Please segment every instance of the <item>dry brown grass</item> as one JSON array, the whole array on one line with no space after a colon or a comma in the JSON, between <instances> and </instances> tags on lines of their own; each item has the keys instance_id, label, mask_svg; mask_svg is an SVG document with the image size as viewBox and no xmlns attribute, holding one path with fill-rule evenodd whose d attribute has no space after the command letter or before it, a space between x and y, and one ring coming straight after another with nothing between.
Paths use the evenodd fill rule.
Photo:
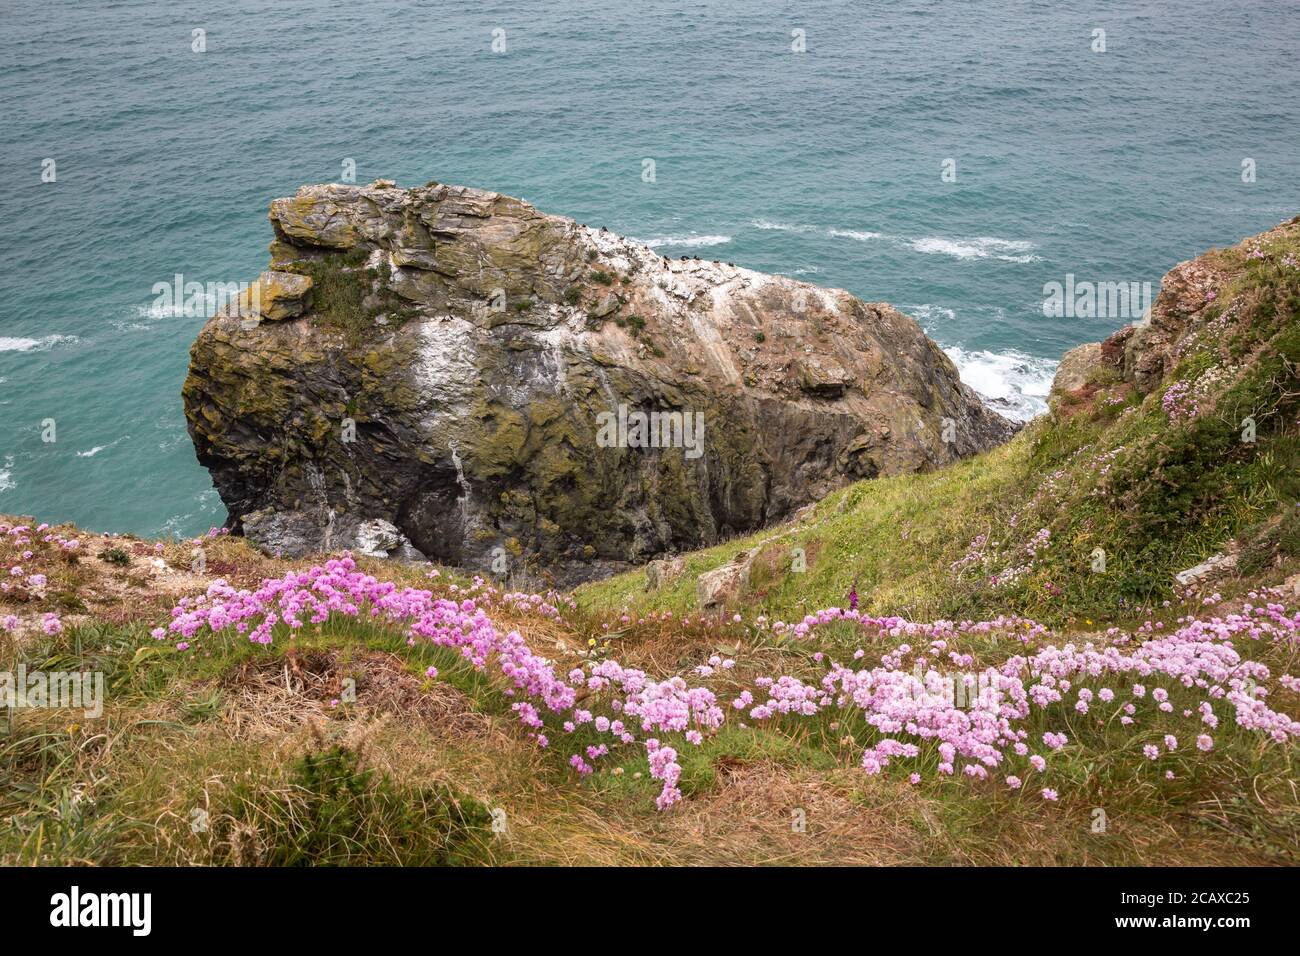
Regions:
<instances>
[{"instance_id":1,"label":"dry brown grass","mask_svg":"<svg viewBox=\"0 0 1300 956\"><path fill-rule=\"evenodd\" d=\"M423 722L457 738L481 738L490 732L492 719L475 711L465 694L447 683L418 678L410 672L402 659L390 653L365 650L346 654L338 648L305 651L279 658L245 660L217 682L223 693L223 721L235 737L271 737L295 728L315 725L329 719L369 720L386 714ZM347 679L355 682L356 702L343 701Z\"/></svg>"},{"instance_id":2,"label":"dry brown grass","mask_svg":"<svg viewBox=\"0 0 1300 956\"><path fill-rule=\"evenodd\" d=\"M861 775L845 769L818 772L763 762L722 771L722 785L714 792L685 801L672 813L650 820L645 830L669 849L673 862L706 865L894 865L912 860L919 850L919 839L906 820L915 801L908 792L873 793L874 801L869 808L861 801Z\"/></svg>"}]
</instances>

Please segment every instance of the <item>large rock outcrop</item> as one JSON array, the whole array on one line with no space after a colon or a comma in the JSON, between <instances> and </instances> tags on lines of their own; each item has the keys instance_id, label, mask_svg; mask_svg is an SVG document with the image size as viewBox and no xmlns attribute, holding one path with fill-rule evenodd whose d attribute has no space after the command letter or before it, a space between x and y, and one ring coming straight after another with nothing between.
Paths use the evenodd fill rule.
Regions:
<instances>
[{"instance_id":1,"label":"large rock outcrop","mask_svg":"<svg viewBox=\"0 0 1300 956\"><path fill-rule=\"evenodd\" d=\"M272 263L252 294L207 323L194 345L182 397L199 461L209 468L235 527L263 546L290 555L347 546L504 572L529 562L568 583L753 530L852 480L933 468L1000 443L1014 430L960 383L955 367L912 319L885 304L717 262L664 258L634 241L538 211L526 202L490 192L437 184L407 190L382 180L369 186L317 185L271 203ZM637 413L677 413L654 422L670 447L648 447Z\"/></svg>"}]
</instances>

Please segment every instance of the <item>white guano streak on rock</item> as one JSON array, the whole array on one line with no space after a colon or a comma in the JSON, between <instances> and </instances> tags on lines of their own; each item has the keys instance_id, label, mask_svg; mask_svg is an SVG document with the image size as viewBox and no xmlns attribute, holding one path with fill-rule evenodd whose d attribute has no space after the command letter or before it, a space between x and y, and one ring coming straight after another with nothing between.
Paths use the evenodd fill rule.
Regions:
<instances>
[{"instance_id":1,"label":"white guano streak on rock","mask_svg":"<svg viewBox=\"0 0 1300 956\"><path fill-rule=\"evenodd\" d=\"M534 339L545 346L544 354L548 363L552 365L558 394L568 394L567 361L564 354L566 350L579 350L583 344L581 334L576 331L576 315L569 314L566 321L559 322L551 327L540 330L535 334Z\"/></svg>"},{"instance_id":2,"label":"white guano streak on rock","mask_svg":"<svg viewBox=\"0 0 1300 956\"><path fill-rule=\"evenodd\" d=\"M467 525L470 519L469 510L469 504L471 492L471 487L464 473L462 460L458 453L456 442L452 440L449 444L451 460L455 470L457 483L462 493L458 500L462 515L462 519Z\"/></svg>"},{"instance_id":3,"label":"white guano streak on rock","mask_svg":"<svg viewBox=\"0 0 1300 956\"><path fill-rule=\"evenodd\" d=\"M475 326L465 319L451 315L426 320L422 323L417 360L412 369L414 383L431 406L425 423L430 423L467 402L477 383L478 372L472 360L477 351Z\"/></svg>"},{"instance_id":4,"label":"white guano streak on rock","mask_svg":"<svg viewBox=\"0 0 1300 956\"><path fill-rule=\"evenodd\" d=\"M715 367L726 376L729 381L738 383L742 381L742 376L733 359L732 351L720 334L719 329L725 327L727 322L722 314L731 308L729 297L716 297L712 300L708 318L703 317L697 310L687 310L686 315L694 335L704 352Z\"/></svg>"}]
</instances>

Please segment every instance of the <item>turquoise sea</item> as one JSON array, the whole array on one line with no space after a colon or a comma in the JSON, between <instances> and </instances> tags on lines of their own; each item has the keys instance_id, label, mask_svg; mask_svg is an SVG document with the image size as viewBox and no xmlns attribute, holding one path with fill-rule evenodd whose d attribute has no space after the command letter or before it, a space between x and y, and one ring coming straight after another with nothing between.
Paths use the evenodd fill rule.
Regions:
<instances>
[{"instance_id":1,"label":"turquoise sea","mask_svg":"<svg viewBox=\"0 0 1300 956\"><path fill-rule=\"evenodd\" d=\"M353 158L359 183L382 177L410 186L434 179L494 189L655 244L664 255L700 255L845 288L868 300L887 300L914 315L957 361L967 382L1019 418L1040 410L1055 360L1069 346L1101 338L1126 320L1043 317L1043 284L1066 278L1155 283L1172 264L1300 215L1300 7L1296 3L1106 0L1077 11L1051 0L840 2L743 0L523 1L289 0L218 3L52 2L6 5L0 39L5 267L0 272L0 509L117 532L193 534L226 518L185 432L179 393L191 343L204 319L154 307L155 282L247 282L267 263L267 203L304 183L341 180L343 160ZM42 442L43 420L55 419L57 441ZM655 182L642 181L643 159L654 159ZM942 179L945 159L956 160L956 182ZM1257 181L1242 182L1245 159L1254 160ZM41 181L45 159L55 160L55 181Z\"/></svg>"}]
</instances>

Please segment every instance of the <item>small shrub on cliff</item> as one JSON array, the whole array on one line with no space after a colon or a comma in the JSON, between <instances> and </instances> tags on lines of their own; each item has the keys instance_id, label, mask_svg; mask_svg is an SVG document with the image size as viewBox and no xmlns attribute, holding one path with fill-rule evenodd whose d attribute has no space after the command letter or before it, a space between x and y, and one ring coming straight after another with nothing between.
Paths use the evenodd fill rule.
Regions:
<instances>
[{"instance_id":1,"label":"small shrub on cliff","mask_svg":"<svg viewBox=\"0 0 1300 956\"><path fill-rule=\"evenodd\" d=\"M304 265L304 271L313 279L312 294L312 311L326 323L343 328L356 329L367 323L367 315L363 303L368 290L366 273L348 262L347 255L329 255Z\"/></svg>"},{"instance_id":2,"label":"small shrub on cliff","mask_svg":"<svg viewBox=\"0 0 1300 956\"><path fill-rule=\"evenodd\" d=\"M342 329L355 336L371 329L382 315L387 325L399 325L417 316L419 312L387 286L392 272L386 259L382 257L375 268L362 268L370 255L364 247L357 247L341 254L330 254L307 263L299 270L313 279L312 310L323 323Z\"/></svg>"},{"instance_id":3,"label":"small shrub on cliff","mask_svg":"<svg viewBox=\"0 0 1300 956\"><path fill-rule=\"evenodd\" d=\"M131 562L130 554L124 549L117 547L107 549L99 554L100 559L107 563L122 567L128 566Z\"/></svg>"},{"instance_id":4,"label":"small shrub on cliff","mask_svg":"<svg viewBox=\"0 0 1300 956\"><path fill-rule=\"evenodd\" d=\"M359 752L337 745L303 756L292 767L287 787L270 791L248 787L238 791L238 805L231 815L233 822L226 840L233 862L281 866L326 865L398 865L407 866L462 865L486 862L491 833L491 814L482 803L443 786L416 789L399 787L387 776L363 767Z\"/></svg>"}]
</instances>

